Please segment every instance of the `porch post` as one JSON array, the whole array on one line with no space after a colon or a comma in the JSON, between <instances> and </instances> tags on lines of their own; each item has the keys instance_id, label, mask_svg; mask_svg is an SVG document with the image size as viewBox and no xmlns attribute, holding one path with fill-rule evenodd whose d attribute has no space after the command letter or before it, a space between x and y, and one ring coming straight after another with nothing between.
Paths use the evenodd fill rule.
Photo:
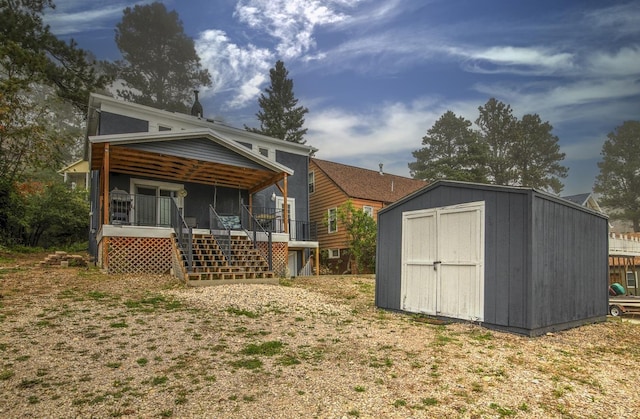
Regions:
<instances>
[{"instance_id":1,"label":"porch post","mask_svg":"<svg viewBox=\"0 0 640 419\"><path fill-rule=\"evenodd\" d=\"M319 264L320 256L319 247L316 247L315 252L315 262L316 272L316 276L319 276Z\"/></svg>"},{"instance_id":2,"label":"porch post","mask_svg":"<svg viewBox=\"0 0 640 419\"><path fill-rule=\"evenodd\" d=\"M104 181L103 186L103 224L109 224L109 174L110 166L109 149L110 151L109 143L105 143L104 146L103 171L103 176Z\"/></svg>"},{"instance_id":3,"label":"porch post","mask_svg":"<svg viewBox=\"0 0 640 419\"><path fill-rule=\"evenodd\" d=\"M284 174L283 183L283 204L284 208L283 209L284 229L284 233L289 233L289 226L288 203L288 177L286 173Z\"/></svg>"},{"instance_id":4,"label":"porch post","mask_svg":"<svg viewBox=\"0 0 640 419\"><path fill-rule=\"evenodd\" d=\"M102 175L103 183L103 226L109 224L110 214L109 180L110 162L110 148L108 142L104 144L103 171ZM103 249L102 267L108 270L109 254L109 245L110 237L103 237L103 242L102 251Z\"/></svg>"}]
</instances>

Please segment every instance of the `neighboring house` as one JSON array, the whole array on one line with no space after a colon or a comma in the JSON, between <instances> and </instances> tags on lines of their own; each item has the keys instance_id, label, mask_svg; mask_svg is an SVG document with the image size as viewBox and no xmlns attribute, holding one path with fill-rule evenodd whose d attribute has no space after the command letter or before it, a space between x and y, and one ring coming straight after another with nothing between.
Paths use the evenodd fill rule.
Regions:
<instances>
[{"instance_id":1,"label":"neighboring house","mask_svg":"<svg viewBox=\"0 0 640 419\"><path fill-rule=\"evenodd\" d=\"M63 177L63 181L71 186L72 190L77 188L88 190L90 185L90 179L89 162L85 160L79 160L65 167L58 171Z\"/></svg>"},{"instance_id":2,"label":"neighboring house","mask_svg":"<svg viewBox=\"0 0 640 419\"><path fill-rule=\"evenodd\" d=\"M91 219L90 250L97 264L109 272L171 272L194 285L225 282L273 282L276 276L295 275L304 267L309 274L310 254L319 244L312 235L315 231L309 222L307 177L310 155L317 150L312 147L271 138L201 118L201 106L196 99L194 116L168 112L92 93L90 97L87 133L90 151L91 187Z\"/></svg>"},{"instance_id":3,"label":"neighboring house","mask_svg":"<svg viewBox=\"0 0 640 419\"><path fill-rule=\"evenodd\" d=\"M597 212L604 213L604 212L599 205L596 199L592 193L585 193L581 194L567 196L563 196L562 198L569 201Z\"/></svg>"},{"instance_id":4,"label":"neighboring house","mask_svg":"<svg viewBox=\"0 0 640 419\"><path fill-rule=\"evenodd\" d=\"M378 239L375 297L376 307L472 321L488 327L532 336L606 320L608 309L607 281L608 221L605 215L535 189L448 181L437 181L382 210L378 217Z\"/></svg>"},{"instance_id":5,"label":"neighboring house","mask_svg":"<svg viewBox=\"0 0 640 419\"><path fill-rule=\"evenodd\" d=\"M426 185L425 181L384 173L381 165L379 171L366 169L318 159L312 157L309 169L309 194L310 220L318 225L318 238L321 254L321 265L327 267L331 273L338 274L354 271L354 267L349 266L348 243L349 239L344 227L337 218L338 208L350 200L356 209L361 209L376 219L378 211L408 194Z\"/></svg>"},{"instance_id":6,"label":"neighboring house","mask_svg":"<svg viewBox=\"0 0 640 419\"><path fill-rule=\"evenodd\" d=\"M624 234L610 233L609 238L609 284L618 283L622 285L628 294L639 295L640 284L638 282L638 272L640 269L640 233L626 233Z\"/></svg>"}]
</instances>

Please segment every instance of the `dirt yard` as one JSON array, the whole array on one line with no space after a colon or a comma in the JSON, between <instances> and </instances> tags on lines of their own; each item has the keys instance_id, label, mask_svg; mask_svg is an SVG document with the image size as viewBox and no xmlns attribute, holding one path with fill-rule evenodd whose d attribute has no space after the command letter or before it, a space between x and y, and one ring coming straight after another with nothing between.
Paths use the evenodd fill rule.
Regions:
<instances>
[{"instance_id":1,"label":"dirt yard","mask_svg":"<svg viewBox=\"0 0 640 419\"><path fill-rule=\"evenodd\" d=\"M18 256L0 252L0 417L197 417L280 418L309 417L332 418L399 418L418 417L489 418L494 417L623 418L640 417L640 326L615 319L537 338L530 338L489 330L469 324L439 324L423 317L386 312L373 307L374 281L372 277L321 277L283 281L277 286L256 285L186 288L169 276L107 276L93 268L39 268L34 265L46 255Z\"/></svg>"}]
</instances>

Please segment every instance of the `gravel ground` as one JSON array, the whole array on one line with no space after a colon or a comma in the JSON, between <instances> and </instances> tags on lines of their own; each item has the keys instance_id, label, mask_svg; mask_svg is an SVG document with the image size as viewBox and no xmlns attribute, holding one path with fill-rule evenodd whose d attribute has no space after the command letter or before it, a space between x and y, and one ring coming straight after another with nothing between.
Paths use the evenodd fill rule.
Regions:
<instances>
[{"instance_id":1,"label":"gravel ground","mask_svg":"<svg viewBox=\"0 0 640 419\"><path fill-rule=\"evenodd\" d=\"M333 418L370 417L406 418L417 417L489 418L493 417L624 418L639 417L640 325L614 320L535 338L502 333L463 323L441 324L426 318L382 311L373 307L374 279L370 277L335 277L301 278L275 285L231 285L203 288L186 288L169 276L106 276L95 269L73 268L35 269L33 261L0 254L0 404L0 417L198 417L277 418L310 417Z\"/></svg>"}]
</instances>

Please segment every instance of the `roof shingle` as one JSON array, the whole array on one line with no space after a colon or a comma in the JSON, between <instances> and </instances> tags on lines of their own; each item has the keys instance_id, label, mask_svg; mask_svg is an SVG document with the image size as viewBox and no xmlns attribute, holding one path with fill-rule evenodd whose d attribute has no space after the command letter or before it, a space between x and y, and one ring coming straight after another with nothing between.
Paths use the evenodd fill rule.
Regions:
<instances>
[{"instance_id":1,"label":"roof shingle","mask_svg":"<svg viewBox=\"0 0 640 419\"><path fill-rule=\"evenodd\" d=\"M391 203L427 185L425 181L386 173L382 174L378 171L356 167L314 158L311 160L340 188L350 197L354 198Z\"/></svg>"}]
</instances>

